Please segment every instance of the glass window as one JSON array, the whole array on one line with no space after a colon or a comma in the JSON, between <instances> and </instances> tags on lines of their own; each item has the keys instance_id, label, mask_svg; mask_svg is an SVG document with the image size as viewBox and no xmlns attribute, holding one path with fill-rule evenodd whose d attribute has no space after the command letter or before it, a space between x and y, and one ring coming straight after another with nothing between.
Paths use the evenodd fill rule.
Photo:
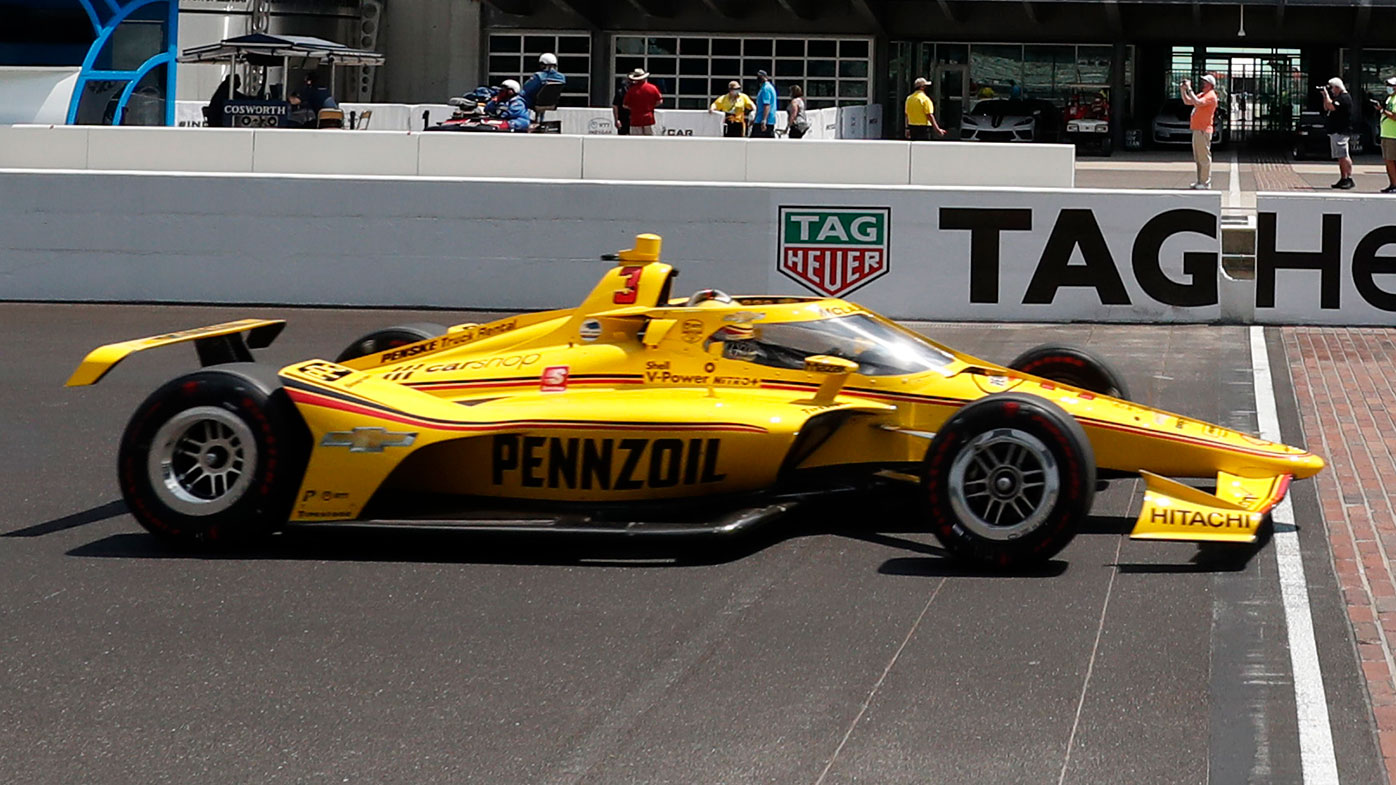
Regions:
<instances>
[{"instance_id":1,"label":"glass window","mask_svg":"<svg viewBox=\"0 0 1396 785\"><path fill-rule=\"evenodd\" d=\"M1110 73L1113 50L1111 46L1079 46L1077 50L1077 57L1079 78L1082 83L1108 85L1110 81Z\"/></svg>"},{"instance_id":2,"label":"glass window","mask_svg":"<svg viewBox=\"0 0 1396 785\"><path fill-rule=\"evenodd\" d=\"M710 70L712 74L721 76L724 75L730 78L735 78L741 74L741 65L740 60L736 59L720 58L714 58L711 62Z\"/></svg>"},{"instance_id":3,"label":"glass window","mask_svg":"<svg viewBox=\"0 0 1396 785\"><path fill-rule=\"evenodd\" d=\"M645 39L641 38L626 36L617 36L615 39L615 50L617 54L626 54L641 55L645 53Z\"/></svg>"},{"instance_id":4,"label":"glass window","mask_svg":"<svg viewBox=\"0 0 1396 785\"><path fill-rule=\"evenodd\" d=\"M120 95L128 83L128 80L89 80L83 83L76 115L76 125L110 125L114 122L115 112Z\"/></svg>"},{"instance_id":5,"label":"glass window","mask_svg":"<svg viewBox=\"0 0 1396 785\"><path fill-rule=\"evenodd\" d=\"M757 56L762 56L769 57L772 53L772 41L769 39L744 39L744 45L743 54L748 57Z\"/></svg>"},{"instance_id":6,"label":"glass window","mask_svg":"<svg viewBox=\"0 0 1396 785\"><path fill-rule=\"evenodd\" d=\"M521 51L521 46L522 40L520 36L514 35L491 35L489 38L489 51L492 53L517 53Z\"/></svg>"},{"instance_id":7,"label":"glass window","mask_svg":"<svg viewBox=\"0 0 1396 785\"><path fill-rule=\"evenodd\" d=\"M869 50L868 40L843 40L839 42L839 56L842 58L852 58L867 59Z\"/></svg>"},{"instance_id":8,"label":"glass window","mask_svg":"<svg viewBox=\"0 0 1396 785\"><path fill-rule=\"evenodd\" d=\"M165 124L165 108L166 66L162 65L149 71L136 86L126 104L123 114L122 125L158 126Z\"/></svg>"},{"instance_id":9,"label":"glass window","mask_svg":"<svg viewBox=\"0 0 1396 785\"><path fill-rule=\"evenodd\" d=\"M557 50L557 54L580 54L589 55L591 46L589 36L560 36L558 41Z\"/></svg>"},{"instance_id":10,"label":"glass window","mask_svg":"<svg viewBox=\"0 0 1396 785\"><path fill-rule=\"evenodd\" d=\"M495 30L486 37L490 48L487 59L489 85L497 85L506 79L525 80L537 70L539 56L546 52L559 53L559 69L568 79L558 104L562 106L586 106L590 103L591 35L583 33L550 33L536 32L510 33ZM617 49L643 46L644 39L620 36L615 39ZM643 65L644 57L638 57L635 63Z\"/></svg>"},{"instance_id":11,"label":"glass window","mask_svg":"<svg viewBox=\"0 0 1396 785\"><path fill-rule=\"evenodd\" d=\"M970 65L972 89L983 98L1002 93L1007 94L1010 90L1010 80L1021 83L1023 49L1022 45L972 45L970 55Z\"/></svg>"},{"instance_id":12,"label":"glass window","mask_svg":"<svg viewBox=\"0 0 1396 785\"><path fill-rule=\"evenodd\" d=\"M774 75L777 77L802 77L804 74L804 60L776 60Z\"/></svg>"},{"instance_id":13,"label":"glass window","mask_svg":"<svg viewBox=\"0 0 1396 785\"><path fill-rule=\"evenodd\" d=\"M939 62L945 64L965 64L969 62L968 49L968 45L962 44L950 44L938 43L936 47L936 54Z\"/></svg>"},{"instance_id":14,"label":"glass window","mask_svg":"<svg viewBox=\"0 0 1396 785\"><path fill-rule=\"evenodd\" d=\"M741 39L735 38L717 38L712 40L711 47L711 53L715 56L739 56L741 53Z\"/></svg>"},{"instance_id":15,"label":"glass window","mask_svg":"<svg viewBox=\"0 0 1396 785\"><path fill-rule=\"evenodd\" d=\"M654 37L646 39L646 51L636 51L637 36L615 36L612 56L613 72L618 77L638 67L649 71L656 86L674 99L672 106L696 106L704 109L714 97L726 92L727 82L735 79L742 83L745 92L752 95L758 88L756 72L763 69L772 74L779 92L785 94L794 84L803 84L810 96L827 99L825 105L866 103L871 93L871 62L866 58L839 58L840 39L774 39L758 37L724 36L707 38L689 35L680 38ZM867 39L851 39L862 46L848 48L849 52L871 52ZM668 41L673 41L677 56L664 51ZM804 84L806 77L816 77L813 87ZM817 51L827 52L826 56L814 57Z\"/></svg>"},{"instance_id":16,"label":"glass window","mask_svg":"<svg viewBox=\"0 0 1396 785\"><path fill-rule=\"evenodd\" d=\"M648 39L648 52L652 55L673 55L678 53L677 38L668 37L656 37Z\"/></svg>"}]
</instances>

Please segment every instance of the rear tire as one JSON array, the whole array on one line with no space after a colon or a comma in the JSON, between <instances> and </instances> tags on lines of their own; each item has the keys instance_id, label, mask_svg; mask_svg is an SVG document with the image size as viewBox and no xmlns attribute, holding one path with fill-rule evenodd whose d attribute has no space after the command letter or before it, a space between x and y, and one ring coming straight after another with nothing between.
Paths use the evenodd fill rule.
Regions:
<instances>
[{"instance_id":1,"label":"rear tire","mask_svg":"<svg viewBox=\"0 0 1396 785\"><path fill-rule=\"evenodd\" d=\"M127 507L142 526L159 537L191 544L220 544L246 542L271 534L287 521L308 460L310 436L302 418L271 369L246 362L196 372L174 379L156 390L140 405L123 434L118 457L118 478Z\"/></svg>"},{"instance_id":2,"label":"rear tire","mask_svg":"<svg viewBox=\"0 0 1396 785\"><path fill-rule=\"evenodd\" d=\"M368 333L352 343L341 352L335 361L340 363L447 334L447 327L433 323L413 323L385 328Z\"/></svg>"},{"instance_id":3,"label":"rear tire","mask_svg":"<svg viewBox=\"0 0 1396 785\"><path fill-rule=\"evenodd\" d=\"M1061 408L1045 399L1023 394L1001 393L974 401L951 417L933 439L923 464L923 484L932 532L954 557L1001 570L1021 569L1045 562L1063 549L1075 535L1092 504L1096 486L1093 451L1079 424Z\"/></svg>"},{"instance_id":4,"label":"rear tire","mask_svg":"<svg viewBox=\"0 0 1396 785\"><path fill-rule=\"evenodd\" d=\"M1048 380L1070 385L1089 391L1129 401L1131 393L1123 377L1107 362L1093 353L1081 348L1067 345L1045 344L1026 351L1014 359L1007 367Z\"/></svg>"}]
</instances>

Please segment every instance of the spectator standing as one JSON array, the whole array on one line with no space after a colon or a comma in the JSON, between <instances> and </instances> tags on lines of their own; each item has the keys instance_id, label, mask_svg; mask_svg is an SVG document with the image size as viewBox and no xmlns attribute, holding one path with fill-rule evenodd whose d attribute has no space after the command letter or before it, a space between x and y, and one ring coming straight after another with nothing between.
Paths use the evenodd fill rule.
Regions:
<instances>
[{"instance_id":1,"label":"spectator standing","mask_svg":"<svg viewBox=\"0 0 1396 785\"><path fill-rule=\"evenodd\" d=\"M1356 187L1351 177L1353 165L1350 155L1350 141L1354 124L1354 108L1351 94L1347 92L1343 81L1336 76L1328 81L1327 87L1316 88L1322 91L1324 109L1327 114L1325 121L1325 129L1330 139L1331 156L1339 162L1340 178L1331 188L1347 190Z\"/></svg>"},{"instance_id":2,"label":"spectator standing","mask_svg":"<svg viewBox=\"0 0 1396 785\"><path fill-rule=\"evenodd\" d=\"M1374 101L1380 111L1380 141L1381 151L1389 181L1389 186L1380 192L1386 194L1396 194L1396 75L1385 80L1385 92L1384 103Z\"/></svg>"},{"instance_id":3,"label":"spectator standing","mask_svg":"<svg viewBox=\"0 0 1396 785\"><path fill-rule=\"evenodd\" d=\"M728 83L728 92L715 100L710 107L711 111L724 113L724 137L733 137L740 138L745 137L748 115L756 109L750 97L741 92L740 83L734 80Z\"/></svg>"},{"instance_id":4,"label":"spectator standing","mask_svg":"<svg viewBox=\"0 0 1396 785\"><path fill-rule=\"evenodd\" d=\"M625 105L625 98L628 91L627 80L621 79L618 83L617 90L611 103L614 127L617 135L629 135L630 129L630 111Z\"/></svg>"},{"instance_id":5,"label":"spectator standing","mask_svg":"<svg viewBox=\"0 0 1396 785\"><path fill-rule=\"evenodd\" d=\"M1189 187L1196 190L1211 189L1210 176L1212 159L1211 150L1211 143L1214 130L1213 121L1218 102L1218 97L1215 89L1216 79L1212 74L1206 74L1201 79L1201 93L1194 93L1190 79L1184 79L1180 85L1180 94L1184 103L1193 107L1190 119L1190 127L1192 135L1192 146L1196 165L1197 181Z\"/></svg>"},{"instance_id":6,"label":"spectator standing","mask_svg":"<svg viewBox=\"0 0 1396 785\"><path fill-rule=\"evenodd\" d=\"M520 95L530 110L534 107L537 92L546 84L555 83L565 84L567 80L565 75L557 70L558 62L557 57L551 53L544 53L540 57L538 66L539 70L524 83Z\"/></svg>"},{"instance_id":7,"label":"spectator standing","mask_svg":"<svg viewBox=\"0 0 1396 785\"><path fill-rule=\"evenodd\" d=\"M630 113L630 128L634 135L653 136L656 121L655 110L662 100L662 95L656 86L648 82L649 73L640 68L635 68L628 77L630 84L623 103Z\"/></svg>"},{"instance_id":8,"label":"spectator standing","mask_svg":"<svg viewBox=\"0 0 1396 785\"><path fill-rule=\"evenodd\" d=\"M929 81L919 76L914 83L912 92L905 101L905 138L914 141L927 141L931 139L930 133L933 128L938 137L945 137L945 131L939 126L934 113L934 104L926 92Z\"/></svg>"},{"instance_id":9,"label":"spectator standing","mask_svg":"<svg viewBox=\"0 0 1396 785\"><path fill-rule=\"evenodd\" d=\"M791 96L787 104L788 135L790 139L801 139L807 133L810 124L807 114L805 101L802 87L797 85L791 87Z\"/></svg>"},{"instance_id":10,"label":"spectator standing","mask_svg":"<svg viewBox=\"0 0 1396 785\"><path fill-rule=\"evenodd\" d=\"M755 102L755 114L751 136L755 138L773 138L774 134L777 94L774 86L765 70L758 70L757 75L760 85Z\"/></svg>"}]
</instances>

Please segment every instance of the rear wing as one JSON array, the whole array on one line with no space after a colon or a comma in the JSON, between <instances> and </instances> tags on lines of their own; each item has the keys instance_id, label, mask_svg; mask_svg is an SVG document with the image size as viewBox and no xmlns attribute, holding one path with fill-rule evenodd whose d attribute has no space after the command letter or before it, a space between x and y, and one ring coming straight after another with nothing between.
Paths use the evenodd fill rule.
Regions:
<instances>
[{"instance_id":1,"label":"rear wing","mask_svg":"<svg viewBox=\"0 0 1396 785\"><path fill-rule=\"evenodd\" d=\"M252 362L251 349L259 349L270 345L285 327L285 320L246 319L100 346L89 352L66 383L68 387L84 386L97 383L114 367L129 355L140 351L178 343L194 342L201 366L206 366L232 362Z\"/></svg>"}]
</instances>

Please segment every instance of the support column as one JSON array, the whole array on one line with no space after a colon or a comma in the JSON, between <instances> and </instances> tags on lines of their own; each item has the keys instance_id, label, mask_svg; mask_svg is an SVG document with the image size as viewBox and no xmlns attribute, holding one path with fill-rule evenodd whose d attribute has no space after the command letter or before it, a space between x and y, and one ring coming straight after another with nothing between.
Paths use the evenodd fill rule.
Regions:
<instances>
[{"instance_id":1,"label":"support column","mask_svg":"<svg viewBox=\"0 0 1396 785\"><path fill-rule=\"evenodd\" d=\"M385 0L379 44L386 59L377 76L376 100L397 103L442 103L449 97L469 90L481 83L482 37L480 3L466 0Z\"/></svg>"},{"instance_id":2,"label":"support column","mask_svg":"<svg viewBox=\"0 0 1396 785\"><path fill-rule=\"evenodd\" d=\"M1124 150L1124 128L1126 115L1125 74L1127 47L1123 41L1117 40L1113 45L1111 69L1110 104L1110 130L1112 145L1115 150Z\"/></svg>"}]
</instances>

